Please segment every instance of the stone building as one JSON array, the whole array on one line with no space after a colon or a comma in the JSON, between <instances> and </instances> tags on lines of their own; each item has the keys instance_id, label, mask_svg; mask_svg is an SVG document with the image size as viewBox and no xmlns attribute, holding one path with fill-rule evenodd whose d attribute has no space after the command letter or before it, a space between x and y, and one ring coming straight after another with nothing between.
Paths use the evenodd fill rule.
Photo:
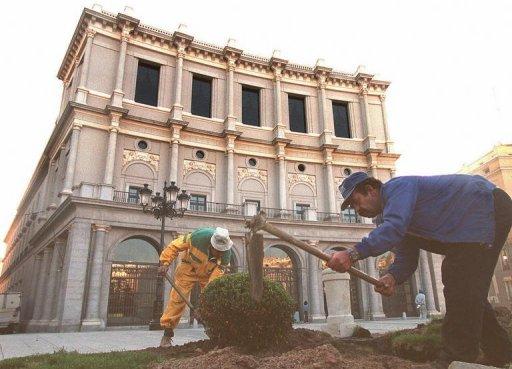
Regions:
<instances>
[{"instance_id":1,"label":"stone building","mask_svg":"<svg viewBox=\"0 0 512 369\"><path fill-rule=\"evenodd\" d=\"M469 164L463 166L461 173L477 174L486 178L492 182L512 196L512 144L501 144L496 146L486 154ZM489 299L493 305L512 308L512 259L512 234L510 234L504 246L497 264L489 293Z\"/></svg>"},{"instance_id":2,"label":"stone building","mask_svg":"<svg viewBox=\"0 0 512 369\"><path fill-rule=\"evenodd\" d=\"M98 7L84 10L57 74L63 85L61 109L54 128L6 237L7 248L0 280L0 289L23 291L22 320L28 331L69 331L103 329L112 325L146 325L152 316L161 225L155 218L142 212L137 202L139 189L146 183L156 192L172 180L192 195L190 206L184 217L167 221L165 242L203 225L228 227L234 243L233 271L245 269L244 219L263 208L280 228L323 250L352 246L373 228L371 220L359 218L349 211L341 212L338 185L350 172L364 170L385 181L392 177L398 155L393 152L386 119L385 94L390 82L380 80L360 66L355 73L336 72L319 60L313 68L291 63L276 52L269 58L251 55L237 48L231 39L224 48L195 40L182 25L175 33L144 25L127 10L115 15ZM301 307L308 300L312 319L325 319L320 260L265 234L266 274L282 283ZM416 314L412 301L420 285L427 291L430 312L443 308L438 279L439 259L422 252L419 270L394 298L382 300L370 286L358 280L351 280L352 311L356 318L375 318ZM385 271L386 261L369 258L357 266L375 277Z\"/></svg>"}]
</instances>

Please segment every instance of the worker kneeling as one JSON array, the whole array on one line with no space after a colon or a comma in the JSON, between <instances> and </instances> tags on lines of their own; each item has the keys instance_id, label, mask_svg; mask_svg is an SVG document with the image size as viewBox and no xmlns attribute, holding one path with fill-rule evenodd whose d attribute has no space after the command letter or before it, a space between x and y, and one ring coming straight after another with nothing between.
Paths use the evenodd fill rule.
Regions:
<instances>
[{"instance_id":1,"label":"worker kneeling","mask_svg":"<svg viewBox=\"0 0 512 369\"><path fill-rule=\"evenodd\" d=\"M223 275L225 268L230 264L232 243L227 229L216 227L218 228L199 228L188 234L179 237L170 243L161 253L159 274L165 275L170 265L180 252L185 252L180 263L176 269L174 279L175 286L188 298L195 283L199 282L201 290L213 280ZM186 303L174 288L172 288L167 306L160 320L160 324L164 329L164 334L161 341L160 347L171 347L175 328L179 322L185 307Z\"/></svg>"}]
</instances>

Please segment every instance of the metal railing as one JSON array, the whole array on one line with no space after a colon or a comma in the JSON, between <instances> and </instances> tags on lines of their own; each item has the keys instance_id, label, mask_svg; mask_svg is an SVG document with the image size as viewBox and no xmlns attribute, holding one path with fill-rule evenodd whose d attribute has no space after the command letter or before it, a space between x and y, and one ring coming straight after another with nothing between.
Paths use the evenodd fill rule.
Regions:
<instances>
[{"instance_id":1,"label":"metal railing","mask_svg":"<svg viewBox=\"0 0 512 369\"><path fill-rule=\"evenodd\" d=\"M354 223L352 224L362 223L362 218L355 214L318 212L313 209L283 209L266 207L262 207L257 210L264 210L268 218L284 219L294 221L316 221L325 222ZM248 214L248 209L245 204L232 204L212 202L207 202L203 203L190 203L188 213L207 213L224 214L234 216L250 216L254 214ZM114 191L113 201L122 203L137 204L138 198L132 193L121 191ZM311 215L311 213L316 215Z\"/></svg>"}]
</instances>

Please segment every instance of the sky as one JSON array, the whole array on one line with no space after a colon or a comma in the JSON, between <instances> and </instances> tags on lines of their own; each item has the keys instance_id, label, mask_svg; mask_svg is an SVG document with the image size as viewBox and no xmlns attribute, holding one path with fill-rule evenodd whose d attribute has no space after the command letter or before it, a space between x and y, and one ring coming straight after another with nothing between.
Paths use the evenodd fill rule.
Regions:
<instances>
[{"instance_id":1,"label":"sky","mask_svg":"<svg viewBox=\"0 0 512 369\"><path fill-rule=\"evenodd\" d=\"M188 32L197 39L222 46L231 38L237 39L238 47L252 54L270 57L274 49L281 50L282 57L291 62L313 66L318 58L323 58L328 66L340 71L353 72L362 64L379 78L391 81L386 100L390 134L401 157L397 163L397 175L431 175L457 172L464 163L470 163L500 143L512 143L512 1L396 0L282 1L153 1L98 1L107 10L114 13L121 12L128 4L142 23L173 31L182 23L188 25ZM16 210L54 126L57 117L63 84L56 75L83 8L93 6L94 2L73 0L61 1L18 1L5 2L2 6L4 34L0 59L0 98L1 120L0 171L4 176L0 189L4 203L0 218L0 234L2 242L15 215Z\"/></svg>"}]
</instances>

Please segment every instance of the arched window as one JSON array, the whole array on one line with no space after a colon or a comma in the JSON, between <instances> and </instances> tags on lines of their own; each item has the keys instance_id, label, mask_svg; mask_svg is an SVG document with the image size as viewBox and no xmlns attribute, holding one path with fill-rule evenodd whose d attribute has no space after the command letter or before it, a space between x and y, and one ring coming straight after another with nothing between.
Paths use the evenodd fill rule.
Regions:
<instances>
[{"instance_id":1,"label":"arched window","mask_svg":"<svg viewBox=\"0 0 512 369\"><path fill-rule=\"evenodd\" d=\"M153 245L144 239L138 238L132 238L124 241L117 245L113 251L112 260L116 262L131 263L159 263L159 256L157 251Z\"/></svg>"}]
</instances>

